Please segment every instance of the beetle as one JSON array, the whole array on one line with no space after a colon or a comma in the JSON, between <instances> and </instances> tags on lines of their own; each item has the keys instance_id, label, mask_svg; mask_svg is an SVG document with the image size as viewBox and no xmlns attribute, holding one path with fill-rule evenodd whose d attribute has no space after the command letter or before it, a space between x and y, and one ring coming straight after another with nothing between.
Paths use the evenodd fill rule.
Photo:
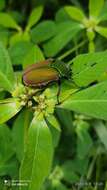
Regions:
<instances>
[{"instance_id":1,"label":"beetle","mask_svg":"<svg viewBox=\"0 0 107 190\"><path fill-rule=\"evenodd\" d=\"M47 59L47 60L39 62L29 66L24 70L23 75L23 82L26 86L37 87L41 87L45 86L50 83L55 81L59 81L62 77L63 78L69 79L71 76L71 70L69 66L66 63L59 60L49 59Z\"/></svg>"},{"instance_id":2,"label":"beetle","mask_svg":"<svg viewBox=\"0 0 107 190\"><path fill-rule=\"evenodd\" d=\"M41 88L48 85L50 83L57 81L60 86L60 80L61 78L70 79L71 77L71 70L69 64L68 66L65 62L55 59L57 60L51 59L47 59L47 60L39 62L29 66L24 70L23 75L23 81L24 85L37 88ZM59 95L60 91L60 87L58 93L57 95Z\"/></svg>"}]
</instances>

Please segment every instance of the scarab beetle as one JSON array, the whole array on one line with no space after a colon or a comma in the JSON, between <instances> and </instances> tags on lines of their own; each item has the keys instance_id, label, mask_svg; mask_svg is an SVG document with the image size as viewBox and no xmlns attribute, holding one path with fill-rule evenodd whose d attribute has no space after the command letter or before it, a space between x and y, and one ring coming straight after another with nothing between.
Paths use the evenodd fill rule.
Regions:
<instances>
[{"instance_id":1,"label":"scarab beetle","mask_svg":"<svg viewBox=\"0 0 107 190\"><path fill-rule=\"evenodd\" d=\"M39 62L35 64L31 65L26 69L25 70L23 74L23 83L27 86L36 87L40 87L40 88L47 85L48 84L52 82L57 81L59 82L61 78L64 78L69 79L71 76L71 71L70 67L66 63L59 60L49 59L47 59L47 60Z\"/></svg>"}]
</instances>

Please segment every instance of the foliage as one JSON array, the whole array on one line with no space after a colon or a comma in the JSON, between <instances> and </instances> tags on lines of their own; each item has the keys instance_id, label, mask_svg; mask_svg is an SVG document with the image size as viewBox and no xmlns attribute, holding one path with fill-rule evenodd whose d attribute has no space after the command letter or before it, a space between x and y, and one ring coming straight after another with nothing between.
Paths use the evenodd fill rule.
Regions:
<instances>
[{"instance_id":1,"label":"foliage","mask_svg":"<svg viewBox=\"0 0 107 190\"><path fill-rule=\"evenodd\" d=\"M87 16L87 6L84 1L82 4L79 0L63 1L61 2L57 0L54 1L42 0L40 2L23 0L25 1L1 0L0 3L0 189L7 190L74 190L78 189L83 190L92 190L107 189L107 168L106 164L107 160L107 84L107 44L106 40L107 36L107 1L101 0L89 0L89 16ZM59 96L57 98L59 87L55 81L42 88L34 88L24 85L22 78L23 74L23 70L34 63L50 58L66 62L67 67L69 65L71 72L71 78L68 80L62 77Z\"/></svg>"}]
</instances>

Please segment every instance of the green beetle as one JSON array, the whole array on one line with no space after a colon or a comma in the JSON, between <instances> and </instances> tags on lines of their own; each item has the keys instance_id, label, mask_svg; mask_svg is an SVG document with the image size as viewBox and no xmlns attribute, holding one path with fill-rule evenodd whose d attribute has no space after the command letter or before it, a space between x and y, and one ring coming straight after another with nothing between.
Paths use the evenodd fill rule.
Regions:
<instances>
[{"instance_id":1,"label":"green beetle","mask_svg":"<svg viewBox=\"0 0 107 190\"><path fill-rule=\"evenodd\" d=\"M49 59L47 59L47 60L39 62L35 64L31 65L26 69L25 70L23 74L23 83L27 86L36 87L40 87L40 88L47 85L48 84L52 82L57 81L59 82L61 78L70 79L71 77L71 71L70 66L66 64L66 63L59 60Z\"/></svg>"}]
</instances>

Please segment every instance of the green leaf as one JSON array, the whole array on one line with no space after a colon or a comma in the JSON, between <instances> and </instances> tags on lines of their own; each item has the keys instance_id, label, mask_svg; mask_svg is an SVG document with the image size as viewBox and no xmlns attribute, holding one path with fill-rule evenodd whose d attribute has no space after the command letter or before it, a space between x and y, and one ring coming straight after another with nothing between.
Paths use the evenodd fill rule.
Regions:
<instances>
[{"instance_id":1,"label":"green leaf","mask_svg":"<svg viewBox=\"0 0 107 190\"><path fill-rule=\"evenodd\" d=\"M76 158L73 160L74 159L70 160L66 160L62 166L62 170L64 175L64 179L68 182L75 182L79 181L80 177L81 174L81 176L84 175L86 172L86 168L87 170L89 160L87 159L82 159Z\"/></svg>"},{"instance_id":2,"label":"green leaf","mask_svg":"<svg viewBox=\"0 0 107 190\"><path fill-rule=\"evenodd\" d=\"M100 1L96 0L89 0L89 13L90 17L98 17L101 12L102 9L104 5L104 0L98 0Z\"/></svg>"},{"instance_id":3,"label":"green leaf","mask_svg":"<svg viewBox=\"0 0 107 190\"><path fill-rule=\"evenodd\" d=\"M89 128L89 123L84 121L79 121L81 122L78 122L76 130L77 136L77 154L78 158L85 159L88 155L92 148L93 144L93 142L88 130Z\"/></svg>"},{"instance_id":4,"label":"green leaf","mask_svg":"<svg viewBox=\"0 0 107 190\"><path fill-rule=\"evenodd\" d=\"M12 62L13 65L18 65L22 64L25 58L33 47L33 44L30 42L20 41L22 42L18 42L13 45L9 48L9 52Z\"/></svg>"},{"instance_id":5,"label":"green leaf","mask_svg":"<svg viewBox=\"0 0 107 190\"><path fill-rule=\"evenodd\" d=\"M22 30L20 28L16 22L8 13L4 13L0 12L0 25L5 26L3 27L15 29L19 31Z\"/></svg>"},{"instance_id":6,"label":"green leaf","mask_svg":"<svg viewBox=\"0 0 107 190\"><path fill-rule=\"evenodd\" d=\"M4 47L2 43L0 43L0 87L5 88L3 89L7 90L11 92L13 90L15 82L13 69L12 66L10 58L7 51Z\"/></svg>"},{"instance_id":7,"label":"green leaf","mask_svg":"<svg viewBox=\"0 0 107 190\"><path fill-rule=\"evenodd\" d=\"M73 116L71 111L63 109L57 109L56 112L58 119L60 122L61 127L65 129L68 133L72 133L73 123L73 117L72 119Z\"/></svg>"},{"instance_id":8,"label":"green leaf","mask_svg":"<svg viewBox=\"0 0 107 190\"><path fill-rule=\"evenodd\" d=\"M22 160L24 152L24 143L26 143L26 139L27 141L26 136L27 130L29 126L32 116L32 113L26 109L27 110L23 110L18 116L15 121L13 125L12 132L13 141L14 145L15 149L14 147L18 160L20 161Z\"/></svg>"},{"instance_id":9,"label":"green leaf","mask_svg":"<svg viewBox=\"0 0 107 190\"><path fill-rule=\"evenodd\" d=\"M10 39L9 43L11 46L19 42L21 42L26 41L24 42L28 41L29 43L30 39L30 36L28 32L24 32L20 31L22 32L18 32L13 35L12 36Z\"/></svg>"},{"instance_id":10,"label":"green leaf","mask_svg":"<svg viewBox=\"0 0 107 190\"><path fill-rule=\"evenodd\" d=\"M9 33L10 35L9 31L5 28L1 26L0 27L0 42L2 42L5 47L7 47L9 39Z\"/></svg>"},{"instance_id":11,"label":"green leaf","mask_svg":"<svg viewBox=\"0 0 107 190\"><path fill-rule=\"evenodd\" d=\"M65 162L62 166L63 176L64 180L68 182L68 183L71 182L73 183L79 181L79 176L76 172L78 171L74 171L78 168L76 168L77 166L75 168L75 164L74 160L70 161L71 160L69 160L65 161Z\"/></svg>"},{"instance_id":12,"label":"green leaf","mask_svg":"<svg viewBox=\"0 0 107 190\"><path fill-rule=\"evenodd\" d=\"M105 125L104 124L102 121L97 121L95 122L94 123L94 127L97 134L100 140L104 145L107 150L107 126Z\"/></svg>"},{"instance_id":13,"label":"green leaf","mask_svg":"<svg viewBox=\"0 0 107 190\"><path fill-rule=\"evenodd\" d=\"M50 129L52 136L53 146L55 149L58 145L60 140L61 135L61 131L59 131L54 127L48 123L47 124Z\"/></svg>"},{"instance_id":14,"label":"green leaf","mask_svg":"<svg viewBox=\"0 0 107 190\"><path fill-rule=\"evenodd\" d=\"M96 118L107 120L107 81L105 81L93 86L88 88L89 89L82 90L78 92L73 95L70 96L66 101L62 103L60 107L77 112L83 114Z\"/></svg>"},{"instance_id":15,"label":"green leaf","mask_svg":"<svg viewBox=\"0 0 107 190\"><path fill-rule=\"evenodd\" d=\"M16 22L21 24L25 21L25 17L27 17L23 14L24 13L20 11L20 12L17 10L12 9L10 10L9 10L8 14L12 16L12 18L14 18Z\"/></svg>"},{"instance_id":16,"label":"green leaf","mask_svg":"<svg viewBox=\"0 0 107 190\"><path fill-rule=\"evenodd\" d=\"M107 67L107 51L103 51L105 52L93 53L91 53L77 56L75 59L74 57L72 69L73 77L73 81L74 81L76 85L81 87L86 86L97 80L99 80L100 76L101 76L106 73Z\"/></svg>"},{"instance_id":17,"label":"green leaf","mask_svg":"<svg viewBox=\"0 0 107 190\"><path fill-rule=\"evenodd\" d=\"M5 95L6 92L2 89L0 89L0 100L4 99Z\"/></svg>"},{"instance_id":18,"label":"green leaf","mask_svg":"<svg viewBox=\"0 0 107 190\"><path fill-rule=\"evenodd\" d=\"M46 124L45 119L44 121L43 116L38 115L38 113L37 113L31 124L29 128L27 140L25 150L24 158L21 166L20 173L20 180L25 180L29 181L29 182L27 187L21 187L20 190L40 190L42 184L49 173L51 165L52 158L53 152L52 137L49 129Z\"/></svg>"},{"instance_id":19,"label":"green leaf","mask_svg":"<svg viewBox=\"0 0 107 190\"><path fill-rule=\"evenodd\" d=\"M61 131L59 122L58 121L55 116L50 114L46 119L48 120L49 124L51 124L51 126L52 126L59 131Z\"/></svg>"},{"instance_id":20,"label":"green leaf","mask_svg":"<svg viewBox=\"0 0 107 190\"><path fill-rule=\"evenodd\" d=\"M95 29L96 33L97 32L104 37L107 38L107 27L104 27L99 26L95 27Z\"/></svg>"},{"instance_id":21,"label":"green leaf","mask_svg":"<svg viewBox=\"0 0 107 190\"><path fill-rule=\"evenodd\" d=\"M105 3L100 15L99 16L98 18L99 22L107 20L107 2L105 0Z\"/></svg>"},{"instance_id":22,"label":"green leaf","mask_svg":"<svg viewBox=\"0 0 107 190\"><path fill-rule=\"evenodd\" d=\"M31 64L33 64L40 61L43 61L45 58L40 48L38 47L40 46L34 45L28 53L24 58L23 62L23 66L24 68Z\"/></svg>"},{"instance_id":23,"label":"green leaf","mask_svg":"<svg viewBox=\"0 0 107 190\"><path fill-rule=\"evenodd\" d=\"M10 119L20 111L22 107L18 100L19 99L15 99L11 98L12 99L8 99L4 101L5 100L1 100L0 103L0 124L1 124L9 120Z\"/></svg>"},{"instance_id":24,"label":"green leaf","mask_svg":"<svg viewBox=\"0 0 107 190\"><path fill-rule=\"evenodd\" d=\"M70 81L66 80L62 82L61 85L61 89L59 99L60 102L62 102L69 97L69 95L73 94L74 92L78 91L78 89L72 82L72 80L68 80Z\"/></svg>"},{"instance_id":25,"label":"green leaf","mask_svg":"<svg viewBox=\"0 0 107 190\"><path fill-rule=\"evenodd\" d=\"M60 8L56 13L55 18L56 22L58 22L58 23L66 21L71 20L70 16L68 15L66 9L65 11L64 7Z\"/></svg>"},{"instance_id":26,"label":"green leaf","mask_svg":"<svg viewBox=\"0 0 107 190\"><path fill-rule=\"evenodd\" d=\"M5 91L12 92L13 88L12 85L5 75L5 73L2 73L0 70L0 87L4 89Z\"/></svg>"},{"instance_id":27,"label":"green leaf","mask_svg":"<svg viewBox=\"0 0 107 190\"><path fill-rule=\"evenodd\" d=\"M1 125L0 126L0 170L1 168L1 163L4 163L8 160L15 154L14 149L14 147L12 139L11 131L7 125L3 124Z\"/></svg>"},{"instance_id":28,"label":"green leaf","mask_svg":"<svg viewBox=\"0 0 107 190\"><path fill-rule=\"evenodd\" d=\"M84 12L82 11L83 10L73 6L65 6L65 8L64 6L65 10L70 17L75 20L80 22L84 22L82 21L86 18Z\"/></svg>"},{"instance_id":29,"label":"green leaf","mask_svg":"<svg viewBox=\"0 0 107 190\"><path fill-rule=\"evenodd\" d=\"M54 118L51 119L51 115L48 120L48 118L46 118L46 122L50 130L52 135L52 139L54 148L56 148L58 145L60 139L61 133L60 125L56 119L55 116L53 116Z\"/></svg>"},{"instance_id":30,"label":"green leaf","mask_svg":"<svg viewBox=\"0 0 107 190\"><path fill-rule=\"evenodd\" d=\"M74 36L78 35L76 34L82 30L82 29L80 25L81 24L74 23L73 21L73 23L69 21L68 22L64 22L59 24L57 28L57 33L55 37L50 40L50 41L44 44L44 49L46 56L50 57L53 56L54 56L60 52L74 37Z\"/></svg>"},{"instance_id":31,"label":"green leaf","mask_svg":"<svg viewBox=\"0 0 107 190\"><path fill-rule=\"evenodd\" d=\"M61 180L53 180L52 185L52 189L49 190L68 190L68 188L61 182L59 181Z\"/></svg>"},{"instance_id":32,"label":"green leaf","mask_svg":"<svg viewBox=\"0 0 107 190\"><path fill-rule=\"evenodd\" d=\"M5 0L0 0L0 11L4 9L6 4Z\"/></svg>"},{"instance_id":33,"label":"green leaf","mask_svg":"<svg viewBox=\"0 0 107 190\"><path fill-rule=\"evenodd\" d=\"M46 20L48 21L43 21L37 25L37 26L32 29L31 34L32 41L35 43L40 43L45 41L49 39L55 35L56 31L56 26L54 22L50 20Z\"/></svg>"},{"instance_id":34,"label":"green leaf","mask_svg":"<svg viewBox=\"0 0 107 190\"><path fill-rule=\"evenodd\" d=\"M33 10L31 13L31 15L30 15L26 29L27 30L28 30L34 25L38 22L42 15L43 11L43 7L41 6L39 6L34 9Z\"/></svg>"},{"instance_id":35,"label":"green leaf","mask_svg":"<svg viewBox=\"0 0 107 190\"><path fill-rule=\"evenodd\" d=\"M19 165L18 161L17 161L15 156L14 156L12 157L8 160L5 162L1 162L0 165L0 176L3 176L1 177L6 176L10 176L13 180L16 176L18 180L18 173ZM9 179L8 182L10 181Z\"/></svg>"}]
</instances>

